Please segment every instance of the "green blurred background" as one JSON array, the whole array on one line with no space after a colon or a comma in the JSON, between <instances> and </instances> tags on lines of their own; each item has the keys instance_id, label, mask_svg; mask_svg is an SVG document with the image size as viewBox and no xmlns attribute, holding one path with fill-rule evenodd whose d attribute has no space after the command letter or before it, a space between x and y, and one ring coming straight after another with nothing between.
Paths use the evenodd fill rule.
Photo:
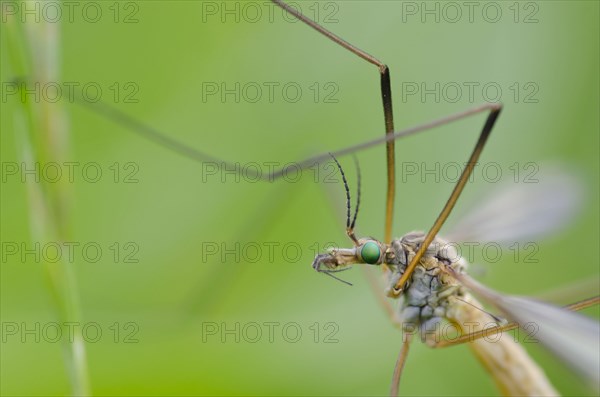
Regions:
<instances>
[{"instance_id":1,"label":"green blurred background","mask_svg":"<svg viewBox=\"0 0 600 397\"><path fill-rule=\"evenodd\" d=\"M342 275L355 285L350 288L314 272L310 266L315 253L329 241L347 247L343 224L344 198L341 184L314 182L314 168L296 182L254 183L229 176L203 178L203 166L144 139L107 118L65 100L62 107L69 117L68 161L99 164L104 176L96 183L86 182L78 173L70 186L72 242L100 244L104 255L94 264L77 255L73 265L79 289L82 323L98 323L103 332L98 342L86 344L93 395L386 395L401 338L378 303L362 271L358 267ZM63 81L100 84L104 102L188 145L216 157L240 163L273 161L283 164L381 136L383 123L378 76L375 68L262 2L145 1L141 2L96 2L103 15L96 24L86 21L79 6L72 21L61 18L59 44L60 76ZM297 6L337 34L387 63L391 69L397 130L484 103L482 88L487 82L500 87L505 108L480 161L498 163L505 179L513 179L515 162L522 180L528 163L561 162L577 172L585 187L585 201L576 220L561 232L539 242L538 264L513 260L511 251L494 264L473 266L480 281L504 292L534 295L584 280L596 282L581 298L598 293L599 4L590 1L476 2L472 21L462 3L426 2L295 2ZM414 342L400 386L404 395L492 395L499 394L466 345L437 351ZM0 389L3 395L69 395L69 376L60 344L3 334ZM1 262L1 322L32 326L59 320L40 263L11 256ZM397 142L397 161L428 166L465 162L484 120L482 115ZM394 235L430 227L453 185L430 177L398 180ZM379 147L360 152L363 194L357 234L383 238L385 179L384 148ZM35 215L28 204L26 184L7 174L2 184L2 242L32 243L28 224ZM2 162L21 162L23 141L17 124L22 116L18 98L2 100ZM590 394L570 372L535 343L528 349L563 394ZM210 96L203 100L203 84L257 84L264 89L258 102ZM464 89L459 98L403 96L403 83L432 86L455 82ZM450 220L451 224L491 185L477 172ZM279 87L271 103L264 83L300 85L302 94L297 102L285 100ZM16 69L2 41L1 82L8 82L25 71ZM242 259L207 254L207 245L234 247L239 242ZM238 323L240 340L233 334L206 334L207 327L234 329ZM125 103L126 83L134 83L136 103ZM351 157L342 157L353 188L356 184ZM126 243L134 243L136 263L125 263ZM130 163L135 164L137 183L123 183ZM253 253L251 243L262 247L259 261L249 260ZM120 244L120 258L115 260L109 246ZM424 7L439 11L439 23L432 14L423 15ZM478 83L470 99L464 83ZM265 323L275 324L271 341ZM290 341L298 327L302 333L297 342ZM122 171L114 182L113 163ZM598 317L598 307L584 311ZM455 4L463 14L455 21ZM271 259L266 245L275 245ZM254 338L257 323L263 335ZM496 9L503 14L492 23Z\"/></svg>"}]
</instances>

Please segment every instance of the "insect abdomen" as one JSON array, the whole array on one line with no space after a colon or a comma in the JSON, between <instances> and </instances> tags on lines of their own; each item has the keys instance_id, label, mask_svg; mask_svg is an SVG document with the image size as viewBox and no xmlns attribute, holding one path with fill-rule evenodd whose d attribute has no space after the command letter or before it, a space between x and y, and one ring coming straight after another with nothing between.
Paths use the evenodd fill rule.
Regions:
<instances>
[{"instance_id":1,"label":"insect abdomen","mask_svg":"<svg viewBox=\"0 0 600 397\"><path fill-rule=\"evenodd\" d=\"M531 358L521 345L512 339L512 335L499 333L485 338L475 340L469 344L477 358L491 375L502 394L508 396L555 396L560 395L549 381L544 372ZM446 314L447 318L464 333L471 333L490 328L494 321L486 312L476 308L482 305L467 293L460 301L450 298L451 303Z\"/></svg>"}]
</instances>

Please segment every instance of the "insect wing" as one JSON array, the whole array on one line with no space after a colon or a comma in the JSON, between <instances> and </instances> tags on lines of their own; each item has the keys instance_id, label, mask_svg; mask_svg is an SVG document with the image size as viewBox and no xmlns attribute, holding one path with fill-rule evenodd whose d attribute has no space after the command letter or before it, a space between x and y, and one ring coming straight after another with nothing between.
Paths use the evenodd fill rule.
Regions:
<instances>
[{"instance_id":1,"label":"insect wing","mask_svg":"<svg viewBox=\"0 0 600 397\"><path fill-rule=\"evenodd\" d=\"M515 242L524 242L531 238L543 236L559 229L564 226L575 216L582 201L582 187L575 175L567 172L561 167L554 165L550 165L543 168L530 183L505 183L497 188L492 190L486 200L482 200L482 204L470 210L468 214L448 233L443 234L448 241L459 242L493 242L503 245L509 245Z\"/></svg>"},{"instance_id":2,"label":"insect wing","mask_svg":"<svg viewBox=\"0 0 600 397\"><path fill-rule=\"evenodd\" d=\"M538 340L547 348L577 372L587 379L596 390L600 390L600 322L574 312L539 301L528 298L501 294L481 284L465 274L453 274L462 284L484 298L498 308L510 319L529 331L534 330L531 336Z\"/></svg>"}]
</instances>

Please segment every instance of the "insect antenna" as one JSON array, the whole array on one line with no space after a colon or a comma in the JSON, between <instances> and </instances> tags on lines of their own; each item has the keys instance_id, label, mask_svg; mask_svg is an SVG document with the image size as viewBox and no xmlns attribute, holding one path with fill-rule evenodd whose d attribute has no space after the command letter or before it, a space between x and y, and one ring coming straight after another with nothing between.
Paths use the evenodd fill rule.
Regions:
<instances>
[{"instance_id":1,"label":"insect antenna","mask_svg":"<svg viewBox=\"0 0 600 397\"><path fill-rule=\"evenodd\" d=\"M354 213L352 221L350 227L350 229L353 233L360 205L361 193L361 175L360 168L358 160L356 156L353 156L356 168L357 176L357 199Z\"/></svg>"},{"instance_id":2,"label":"insect antenna","mask_svg":"<svg viewBox=\"0 0 600 397\"><path fill-rule=\"evenodd\" d=\"M341 165L334 155L331 153L329 153L335 162L341 174L346 193L347 218L346 221L346 230L347 234L357 246L358 242L354 234L354 225L356 217L357 211L355 211L354 220L351 224L351 200L350 191L345 174Z\"/></svg>"}]
</instances>

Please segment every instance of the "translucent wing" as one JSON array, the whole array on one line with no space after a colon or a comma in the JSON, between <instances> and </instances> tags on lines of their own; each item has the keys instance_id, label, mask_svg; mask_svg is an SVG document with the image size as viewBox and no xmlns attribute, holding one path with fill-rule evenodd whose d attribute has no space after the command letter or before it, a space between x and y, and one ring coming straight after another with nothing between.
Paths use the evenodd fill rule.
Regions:
<instances>
[{"instance_id":1,"label":"translucent wing","mask_svg":"<svg viewBox=\"0 0 600 397\"><path fill-rule=\"evenodd\" d=\"M534 329L532 336L587 380L596 390L600 390L600 325L598 321L568 310L539 301L528 298L517 296L503 295L481 284L465 274L456 274L452 275L468 288L488 301L500 310L511 320L530 331Z\"/></svg>"},{"instance_id":2,"label":"translucent wing","mask_svg":"<svg viewBox=\"0 0 600 397\"><path fill-rule=\"evenodd\" d=\"M446 240L456 242L495 242L499 244L508 245L514 242L523 242L535 237L539 237L557 230L566 225L576 214L582 203L582 186L575 174L566 172L564 167L553 165L542 166L529 183L504 183L491 191L486 199L481 200L481 204L469 209L469 213L448 233L443 233Z\"/></svg>"}]
</instances>

